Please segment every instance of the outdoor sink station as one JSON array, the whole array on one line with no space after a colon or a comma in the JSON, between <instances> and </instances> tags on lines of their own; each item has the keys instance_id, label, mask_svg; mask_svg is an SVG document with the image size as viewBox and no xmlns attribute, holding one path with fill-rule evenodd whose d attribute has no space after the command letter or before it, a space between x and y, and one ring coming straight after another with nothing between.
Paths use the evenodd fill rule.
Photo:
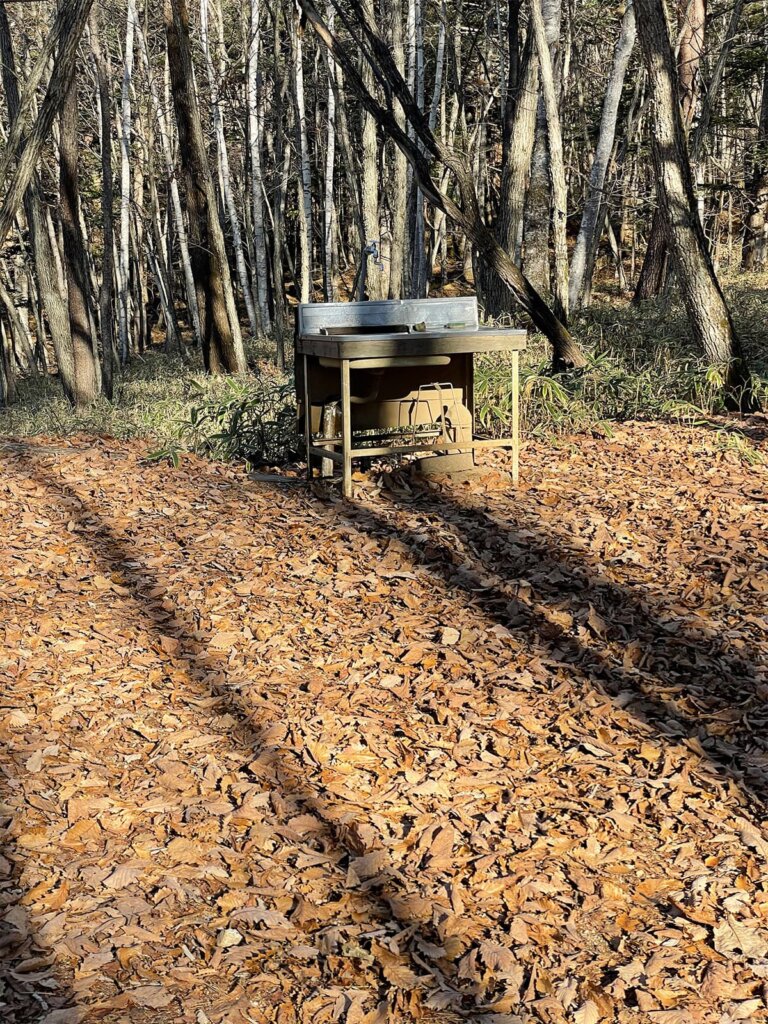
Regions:
<instances>
[{"instance_id":1,"label":"outdoor sink station","mask_svg":"<svg viewBox=\"0 0 768 1024\"><path fill-rule=\"evenodd\" d=\"M296 375L299 409L304 422L308 478L319 461L322 475L331 476L335 465L341 465L343 496L352 497L352 461L356 458L411 453L422 455L421 467L424 472L445 473L464 472L474 466L474 454L478 449L508 447L512 449L512 479L517 482L519 470L519 354L526 346L525 330L480 327L476 297L408 300L363 301L344 303L302 304L297 308L296 339ZM489 352L510 353L513 390L511 436L502 438L477 438L475 431L474 384L475 355Z\"/></svg>"}]
</instances>

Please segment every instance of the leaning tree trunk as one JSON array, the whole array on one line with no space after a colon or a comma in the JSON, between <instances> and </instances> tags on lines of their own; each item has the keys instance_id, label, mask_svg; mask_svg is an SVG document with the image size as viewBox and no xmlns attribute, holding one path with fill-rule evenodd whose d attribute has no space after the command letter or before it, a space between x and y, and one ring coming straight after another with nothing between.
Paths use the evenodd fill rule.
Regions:
<instances>
[{"instance_id":1,"label":"leaning tree trunk","mask_svg":"<svg viewBox=\"0 0 768 1024\"><path fill-rule=\"evenodd\" d=\"M29 334L28 324L24 322L16 306L14 299L3 280L3 275L0 275L0 304L4 307L10 329L11 339L16 341L21 351L26 370L34 376L40 376ZM19 358L17 354L17 362Z\"/></svg>"},{"instance_id":2,"label":"leaning tree trunk","mask_svg":"<svg viewBox=\"0 0 768 1024\"><path fill-rule=\"evenodd\" d=\"M60 122L60 210L63 246L62 256L65 264L74 362L74 402L77 409L85 409L95 401L99 393L99 388L89 316L89 283L85 257L86 251L81 227L78 176L78 101L76 75L71 74L64 98Z\"/></svg>"},{"instance_id":3,"label":"leaning tree trunk","mask_svg":"<svg viewBox=\"0 0 768 1024\"><path fill-rule=\"evenodd\" d=\"M397 68L390 51L379 35L372 20L357 6L345 12L345 22L366 60L375 65L395 99L401 104L418 143L410 138L399 126L390 107L384 107L367 89L348 51L328 28L311 0L299 0L300 5L317 36L343 68L348 81L363 105L375 118L381 127L407 156L420 190L429 201L454 221L474 244L481 259L491 267L514 293L519 303L553 345L553 364L557 370L567 366L581 367L585 365L584 357L569 331L553 313L497 241L483 221L471 172L465 158L436 139ZM453 174L460 198L458 203L435 185L430 172L430 158L447 167Z\"/></svg>"},{"instance_id":4,"label":"leaning tree trunk","mask_svg":"<svg viewBox=\"0 0 768 1024\"><path fill-rule=\"evenodd\" d=\"M590 173L587 198L572 260L569 293L570 308L573 313L581 304L591 281L599 239L598 232L601 221L600 213L605 203L604 189L607 171L614 143L621 95L628 64L634 47L636 35L636 23L634 7L631 0L626 7L614 53L613 66L604 99L598 140Z\"/></svg>"},{"instance_id":5,"label":"leaning tree trunk","mask_svg":"<svg viewBox=\"0 0 768 1024\"><path fill-rule=\"evenodd\" d=\"M46 316L61 381L66 397L70 402L74 402L74 361L67 305L59 284L54 252L51 246L48 224L50 214L42 202L40 180L34 172L30 183L24 194L23 202L30 234L30 244L40 298ZM20 114L21 107L12 41L5 5L0 4L0 57L3 85L12 129ZM41 329L38 343L42 348L44 341Z\"/></svg>"},{"instance_id":6,"label":"leaning tree trunk","mask_svg":"<svg viewBox=\"0 0 768 1024\"><path fill-rule=\"evenodd\" d=\"M235 306L229 267L195 89L188 12L185 0L165 0L165 23L172 91L179 136L179 150L187 184L187 196L190 225L190 252L197 293L197 303L201 326L205 364L209 372L245 372L247 364Z\"/></svg>"},{"instance_id":7,"label":"leaning tree trunk","mask_svg":"<svg viewBox=\"0 0 768 1024\"><path fill-rule=\"evenodd\" d=\"M703 94L696 126L692 133L690 148L692 161L696 164L702 151L705 136L709 128L714 106L721 94L720 87L727 62L738 36L740 23L744 8L745 0L734 0L731 10L731 14L715 65ZM768 23L766 23L765 52L768 53Z\"/></svg>"},{"instance_id":8,"label":"leaning tree trunk","mask_svg":"<svg viewBox=\"0 0 768 1024\"><path fill-rule=\"evenodd\" d=\"M651 98L654 106L652 151L659 203L666 226L693 335L711 364L722 365L728 402L744 410L754 409L756 404L751 387L751 377L724 297L716 277L698 213L690 165L686 149L683 118L676 90L677 74L662 0L636 0L639 36L648 73Z\"/></svg>"},{"instance_id":9,"label":"leaning tree trunk","mask_svg":"<svg viewBox=\"0 0 768 1024\"><path fill-rule=\"evenodd\" d=\"M25 141L22 137L24 129L24 113L32 107L39 78L36 73L26 79L19 101L19 114L14 123L5 146L0 167L0 187L4 184L9 166L15 161L16 165L7 189L0 213L0 247L5 242L28 187L33 179L42 151L55 119L61 110L76 63L78 47L93 0L75 0L72 4L60 8L50 39L59 40L59 45L47 89L38 113ZM41 56L50 50L47 43ZM34 67L36 72L41 58Z\"/></svg>"},{"instance_id":10,"label":"leaning tree trunk","mask_svg":"<svg viewBox=\"0 0 768 1024\"><path fill-rule=\"evenodd\" d=\"M40 151L46 140L63 101L69 74L76 60L77 50L93 0L72 0L59 6L52 29L43 45L21 93L16 117L0 154L0 189L4 186L10 168L25 148L27 152L21 166L17 165L12 185L8 190L0 228L4 229L0 241L4 241L26 188L24 181L27 175L31 178L37 165ZM27 133L29 145L24 146L28 117L35 107L39 87L52 59L53 68L44 99L31 132ZM5 227L9 199L14 195L11 187L20 180L23 186L16 185L15 205L11 211L9 224Z\"/></svg>"}]
</instances>

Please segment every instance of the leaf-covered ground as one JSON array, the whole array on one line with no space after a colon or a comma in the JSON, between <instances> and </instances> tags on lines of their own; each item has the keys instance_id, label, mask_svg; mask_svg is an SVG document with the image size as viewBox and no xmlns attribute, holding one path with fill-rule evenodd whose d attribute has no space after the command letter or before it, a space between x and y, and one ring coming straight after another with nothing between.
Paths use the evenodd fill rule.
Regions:
<instances>
[{"instance_id":1,"label":"leaf-covered ground","mask_svg":"<svg viewBox=\"0 0 768 1024\"><path fill-rule=\"evenodd\" d=\"M419 487L406 474L359 482L352 504L290 484L248 481L239 471L190 458L177 470L142 462L143 446L83 438L3 444L0 454L0 662L2 979L0 1019L8 1024L81 1021L383 1024L387 1021L697 1022L768 1021L768 615L768 493L765 467L742 465L714 432L645 424L623 426L613 439L526 447L523 486L515 493L498 472L469 485ZM752 443L767 451L764 426L754 422Z\"/></svg>"}]
</instances>

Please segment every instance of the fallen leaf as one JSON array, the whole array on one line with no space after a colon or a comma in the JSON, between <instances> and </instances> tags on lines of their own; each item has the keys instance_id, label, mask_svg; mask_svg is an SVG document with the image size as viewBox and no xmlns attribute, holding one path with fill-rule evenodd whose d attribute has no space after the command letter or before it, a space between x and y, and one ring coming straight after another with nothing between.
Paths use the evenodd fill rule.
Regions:
<instances>
[{"instance_id":1,"label":"fallen leaf","mask_svg":"<svg viewBox=\"0 0 768 1024\"><path fill-rule=\"evenodd\" d=\"M726 919L714 929L714 944L717 951L732 958L760 959L768 956L768 942L765 931L761 933L755 925L748 925L738 921L729 914Z\"/></svg>"}]
</instances>

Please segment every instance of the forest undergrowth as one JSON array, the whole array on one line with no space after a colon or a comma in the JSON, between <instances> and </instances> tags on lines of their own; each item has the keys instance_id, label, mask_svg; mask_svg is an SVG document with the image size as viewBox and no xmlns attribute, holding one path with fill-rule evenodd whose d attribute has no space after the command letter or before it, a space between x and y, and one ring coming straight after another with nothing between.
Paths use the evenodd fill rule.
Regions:
<instances>
[{"instance_id":1,"label":"forest undergrowth","mask_svg":"<svg viewBox=\"0 0 768 1024\"><path fill-rule=\"evenodd\" d=\"M764 459L737 421L724 417L722 368L707 365L692 344L685 314L677 299L667 295L636 308L604 289L591 307L580 314L572 327L590 357L587 370L556 376L550 374L548 344L541 334L531 334L521 369L522 424L525 434L553 441L579 432L610 436L615 424L632 420L715 425L722 446L750 464ZM19 402L0 411L0 438L87 433L120 439L146 439L157 456L174 459L185 450L215 458L262 464L284 464L296 455L295 409L292 367L282 371L274 367L267 344L250 344L248 375L206 376L198 353L191 349L187 358L153 347L125 368L112 404L102 397L87 414L77 413L64 398L54 376L19 381ZM762 407L768 406L768 275L739 275L726 285L736 324L754 369ZM477 409L480 428L491 436L507 431L511 414L512 381L508 356L489 356L479 359L477 378Z\"/></svg>"}]
</instances>

